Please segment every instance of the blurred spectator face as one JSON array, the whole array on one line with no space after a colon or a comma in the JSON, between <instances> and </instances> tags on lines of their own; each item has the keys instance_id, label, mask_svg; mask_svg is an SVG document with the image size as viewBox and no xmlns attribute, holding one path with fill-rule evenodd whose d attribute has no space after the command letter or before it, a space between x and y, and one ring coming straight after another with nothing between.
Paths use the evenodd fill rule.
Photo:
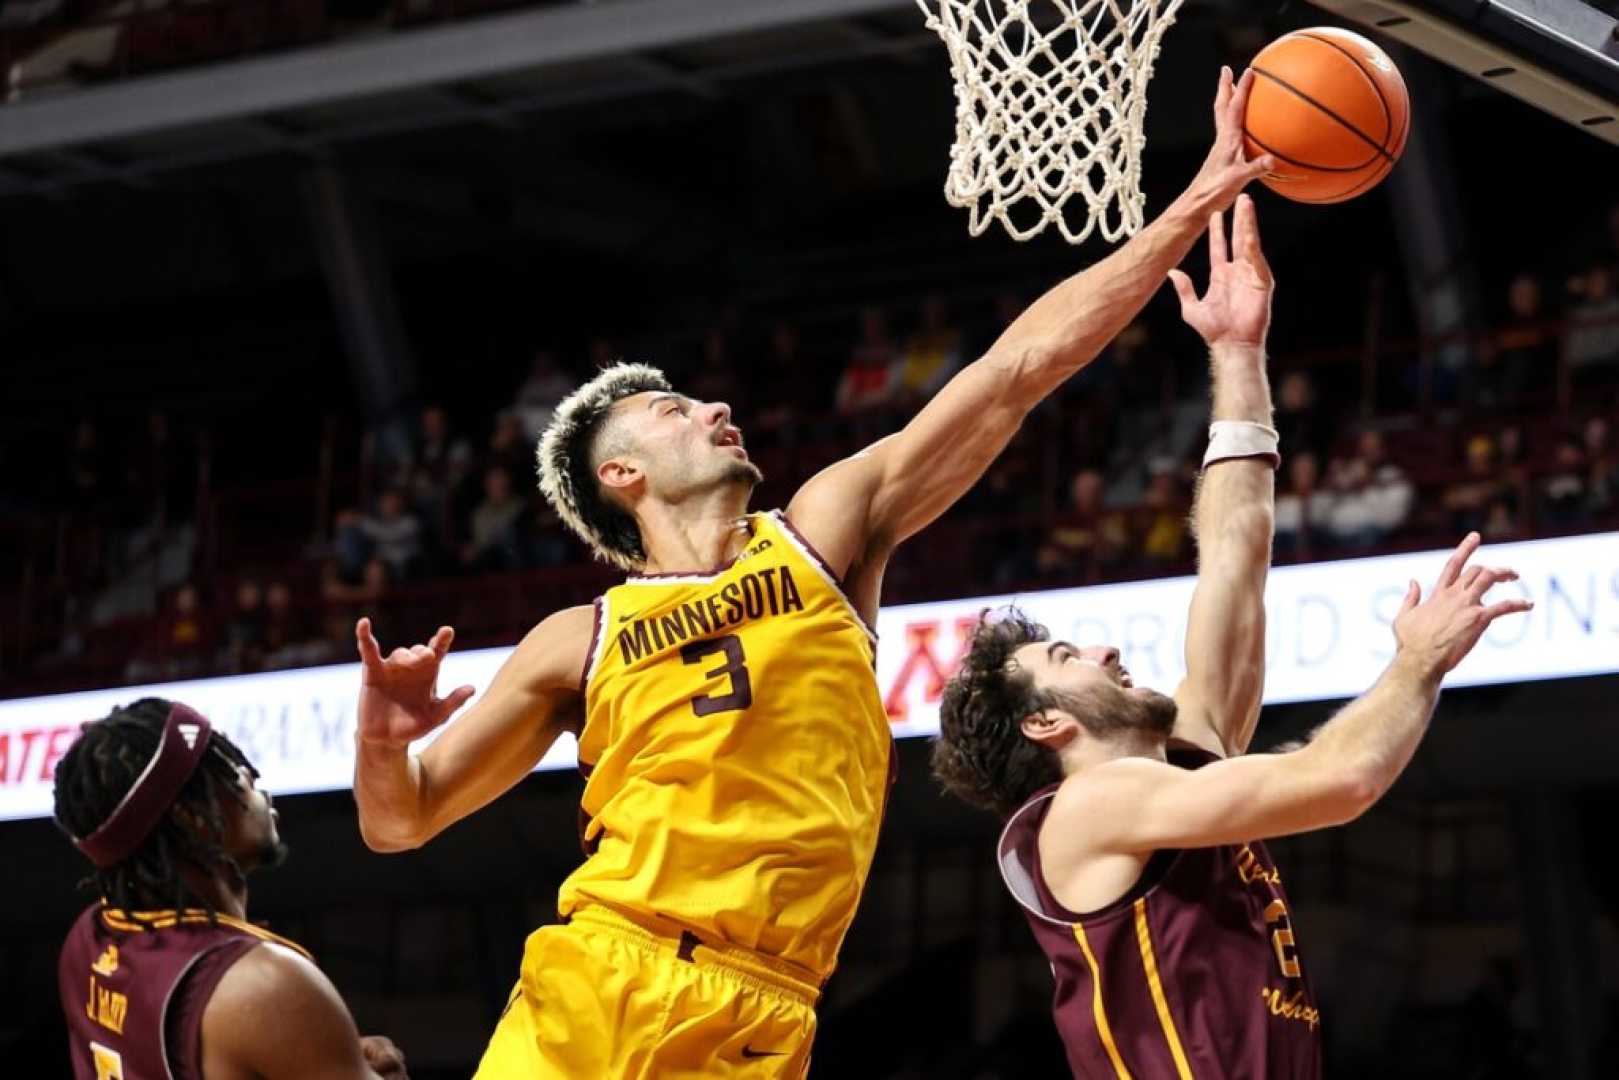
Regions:
<instances>
[{"instance_id":1,"label":"blurred spectator face","mask_svg":"<svg viewBox=\"0 0 1619 1080\"><path fill-rule=\"evenodd\" d=\"M1127 326L1116 336L1114 343L1117 350L1132 351L1139 350L1148 344L1150 337L1150 333L1146 323L1138 321Z\"/></svg>"},{"instance_id":2,"label":"blurred spectator face","mask_svg":"<svg viewBox=\"0 0 1619 1080\"><path fill-rule=\"evenodd\" d=\"M1385 447L1381 433L1374 430L1368 430L1361 433L1358 442L1358 456L1369 465L1377 465L1383 463L1385 452Z\"/></svg>"},{"instance_id":3,"label":"blurred spectator face","mask_svg":"<svg viewBox=\"0 0 1619 1080\"><path fill-rule=\"evenodd\" d=\"M1156 509L1166 508L1174 504L1176 488L1174 475L1167 471L1156 471L1151 478L1145 496L1145 504Z\"/></svg>"},{"instance_id":4,"label":"blurred spectator face","mask_svg":"<svg viewBox=\"0 0 1619 1080\"><path fill-rule=\"evenodd\" d=\"M1542 295L1538 280L1530 275L1521 273L1511 281L1508 291L1508 303L1510 312L1515 318L1528 321L1537 318L1541 312Z\"/></svg>"},{"instance_id":5,"label":"blurred spectator face","mask_svg":"<svg viewBox=\"0 0 1619 1080\"><path fill-rule=\"evenodd\" d=\"M245 612L255 611L260 607L262 596L260 586L255 581L240 581L237 590L236 599L238 609Z\"/></svg>"},{"instance_id":6,"label":"blurred spectator face","mask_svg":"<svg viewBox=\"0 0 1619 1080\"><path fill-rule=\"evenodd\" d=\"M1468 471L1475 475L1487 474L1493 470L1495 455L1495 448L1489 437L1480 435L1475 437L1468 442L1466 450L1466 459Z\"/></svg>"},{"instance_id":7,"label":"blurred spectator face","mask_svg":"<svg viewBox=\"0 0 1619 1080\"><path fill-rule=\"evenodd\" d=\"M1608 267L1599 265L1591 270L1586 277L1586 300L1593 302L1608 299L1613 293L1613 273Z\"/></svg>"},{"instance_id":8,"label":"blurred spectator face","mask_svg":"<svg viewBox=\"0 0 1619 1080\"><path fill-rule=\"evenodd\" d=\"M268 610L275 613L285 613L291 609L291 596L289 587L284 582L275 582L269 585L265 593L265 602Z\"/></svg>"},{"instance_id":9,"label":"blurred spectator face","mask_svg":"<svg viewBox=\"0 0 1619 1080\"><path fill-rule=\"evenodd\" d=\"M503 412L497 417L490 444L498 450L520 444L526 437L521 417L512 412Z\"/></svg>"},{"instance_id":10,"label":"blurred spectator face","mask_svg":"<svg viewBox=\"0 0 1619 1080\"><path fill-rule=\"evenodd\" d=\"M390 490L383 493L379 500L379 513L385 518L393 519L402 516L405 511L405 502L403 497L398 491Z\"/></svg>"},{"instance_id":11,"label":"blurred spectator face","mask_svg":"<svg viewBox=\"0 0 1619 1080\"><path fill-rule=\"evenodd\" d=\"M1290 457L1289 478L1291 486L1295 491L1306 492L1314 490L1319 480L1319 464L1314 454L1305 452Z\"/></svg>"},{"instance_id":12,"label":"blurred spectator face","mask_svg":"<svg viewBox=\"0 0 1619 1080\"><path fill-rule=\"evenodd\" d=\"M937 331L946 329L948 325L948 309L943 298L936 296L929 296L923 302L920 309L922 328L928 331Z\"/></svg>"},{"instance_id":13,"label":"blurred spectator face","mask_svg":"<svg viewBox=\"0 0 1619 1080\"><path fill-rule=\"evenodd\" d=\"M362 581L366 588L376 590L385 589L389 582L389 572L387 566L381 559L374 558L367 562L363 570Z\"/></svg>"},{"instance_id":14,"label":"blurred spectator face","mask_svg":"<svg viewBox=\"0 0 1619 1080\"><path fill-rule=\"evenodd\" d=\"M1583 440L1586 451L1593 456L1600 456L1607 450L1609 443L1609 427L1607 421L1601 417L1593 417L1586 423L1583 434Z\"/></svg>"},{"instance_id":15,"label":"blurred spectator face","mask_svg":"<svg viewBox=\"0 0 1619 1080\"><path fill-rule=\"evenodd\" d=\"M861 331L863 340L868 343L881 343L887 339L887 329L886 318L880 308L867 308L861 312Z\"/></svg>"},{"instance_id":16,"label":"blurred spectator face","mask_svg":"<svg viewBox=\"0 0 1619 1080\"><path fill-rule=\"evenodd\" d=\"M1297 411L1309 408L1313 400L1313 387L1307 374L1295 371L1288 374L1282 380L1279 396L1281 406L1284 410Z\"/></svg>"},{"instance_id":17,"label":"blurred spectator face","mask_svg":"<svg viewBox=\"0 0 1619 1080\"><path fill-rule=\"evenodd\" d=\"M1518 461L1522 455L1522 433L1520 428L1516 426L1509 426L1502 430L1499 437L1499 449L1502 462L1511 463Z\"/></svg>"},{"instance_id":18,"label":"blurred spectator face","mask_svg":"<svg viewBox=\"0 0 1619 1080\"><path fill-rule=\"evenodd\" d=\"M512 486L510 477L505 469L496 468L488 470L484 479L484 491L487 499L492 502L504 502L510 497Z\"/></svg>"},{"instance_id":19,"label":"blurred spectator face","mask_svg":"<svg viewBox=\"0 0 1619 1080\"><path fill-rule=\"evenodd\" d=\"M174 598L174 607L177 613L184 615L194 614L198 606L198 595L194 585L184 584L176 592Z\"/></svg>"},{"instance_id":20,"label":"blurred spectator face","mask_svg":"<svg viewBox=\"0 0 1619 1080\"><path fill-rule=\"evenodd\" d=\"M1086 469L1079 472L1072 481L1071 490L1072 503L1076 509L1087 512L1093 512L1100 508L1103 490L1103 478L1096 469Z\"/></svg>"},{"instance_id":21,"label":"blurred spectator face","mask_svg":"<svg viewBox=\"0 0 1619 1080\"><path fill-rule=\"evenodd\" d=\"M431 442L438 442L444 440L448 434L448 420L447 415L441 407L435 405L426 407L422 412L421 421L422 434L425 440Z\"/></svg>"},{"instance_id":22,"label":"blurred spectator face","mask_svg":"<svg viewBox=\"0 0 1619 1080\"><path fill-rule=\"evenodd\" d=\"M778 358L790 358L796 355L798 348L798 339L797 332L791 324L784 322L778 322L773 328L771 334L771 348L774 355Z\"/></svg>"},{"instance_id":23,"label":"blurred spectator face","mask_svg":"<svg viewBox=\"0 0 1619 1080\"><path fill-rule=\"evenodd\" d=\"M1568 469L1576 469L1582 466L1584 462L1584 455L1580 444L1572 438L1559 440L1555 453L1555 461L1558 467Z\"/></svg>"}]
</instances>

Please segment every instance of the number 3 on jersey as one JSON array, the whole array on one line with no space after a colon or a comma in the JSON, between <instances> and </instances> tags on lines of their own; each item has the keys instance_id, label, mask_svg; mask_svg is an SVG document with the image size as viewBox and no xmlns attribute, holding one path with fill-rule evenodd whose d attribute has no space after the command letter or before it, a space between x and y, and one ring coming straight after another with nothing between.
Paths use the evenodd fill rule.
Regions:
<instances>
[{"instance_id":1,"label":"number 3 on jersey","mask_svg":"<svg viewBox=\"0 0 1619 1080\"><path fill-rule=\"evenodd\" d=\"M688 665L699 664L706 657L723 653L725 663L704 672L707 677L727 676L730 681L730 692L722 695L699 695L690 701L695 715L702 717L721 712L747 709L752 703L751 682L741 641L735 634L693 642L680 649L683 662Z\"/></svg>"}]
</instances>

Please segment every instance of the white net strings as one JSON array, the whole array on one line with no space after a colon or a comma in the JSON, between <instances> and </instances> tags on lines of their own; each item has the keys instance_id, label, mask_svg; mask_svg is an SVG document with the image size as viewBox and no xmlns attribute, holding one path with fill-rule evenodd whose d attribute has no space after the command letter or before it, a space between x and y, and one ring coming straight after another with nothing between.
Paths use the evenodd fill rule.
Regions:
<instances>
[{"instance_id":1,"label":"white net strings","mask_svg":"<svg viewBox=\"0 0 1619 1080\"><path fill-rule=\"evenodd\" d=\"M1028 240L1055 223L1068 242L1078 244L1097 229L1110 242L1137 233L1144 223L1144 197L1139 187L1148 86L1163 33L1172 25L1181 0L918 0L928 24L947 46L956 93L956 137L944 193L949 204L969 210L969 231L978 237L997 219L1015 240ZM1084 203L1084 219L1071 222L1067 204L1077 197Z\"/></svg>"}]
</instances>

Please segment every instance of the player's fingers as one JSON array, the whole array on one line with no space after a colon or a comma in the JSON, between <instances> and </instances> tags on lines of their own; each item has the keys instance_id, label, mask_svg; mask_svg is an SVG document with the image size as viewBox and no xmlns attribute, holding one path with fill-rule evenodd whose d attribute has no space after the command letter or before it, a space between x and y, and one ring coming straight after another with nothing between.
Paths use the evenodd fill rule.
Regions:
<instances>
[{"instance_id":1,"label":"player's fingers","mask_svg":"<svg viewBox=\"0 0 1619 1080\"><path fill-rule=\"evenodd\" d=\"M441 626L431 640L431 647L435 654L441 659L447 654L454 640L454 628L449 626Z\"/></svg>"},{"instance_id":2,"label":"player's fingers","mask_svg":"<svg viewBox=\"0 0 1619 1080\"><path fill-rule=\"evenodd\" d=\"M1229 254L1226 237L1223 212L1216 212L1210 216L1209 231L1209 254L1211 269L1229 262Z\"/></svg>"},{"instance_id":3,"label":"player's fingers","mask_svg":"<svg viewBox=\"0 0 1619 1080\"><path fill-rule=\"evenodd\" d=\"M1443 568L1437 581L1437 587L1447 586L1455 582L1469 559L1481 543L1481 536L1476 532L1470 532L1463 540Z\"/></svg>"},{"instance_id":4,"label":"player's fingers","mask_svg":"<svg viewBox=\"0 0 1619 1080\"><path fill-rule=\"evenodd\" d=\"M1486 572L1486 568L1476 565L1472 565L1463 570L1457 581L1458 586L1464 591L1471 591L1475 584Z\"/></svg>"},{"instance_id":5,"label":"player's fingers","mask_svg":"<svg viewBox=\"0 0 1619 1080\"><path fill-rule=\"evenodd\" d=\"M1217 86L1217 91L1214 106L1214 114L1217 133L1225 130L1229 113L1229 107L1233 92L1233 81L1230 66L1222 66Z\"/></svg>"},{"instance_id":6,"label":"player's fingers","mask_svg":"<svg viewBox=\"0 0 1619 1080\"><path fill-rule=\"evenodd\" d=\"M371 622L368 617L361 617L356 624L356 641L359 653L363 663L368 667L379 666L382 662L379 646L373 634Z\"/></svg>"},{"instance_id":7,"label":"player's fingers","mask_svg":"<svg viewBox=\"0 0 1619 1080\"><path fill-rule=\"evenodd\" d=\"M1534 602L1526 599L1513 599L1499 602L1484 609L1484 616L1487 621L1492 622L1496 619L1509 614L1530 612L1534 607Z\"/></svg>"},{"instance_id":8,"label":"player's fingers","mask_svg":"<svg viewBox=\"0 0 1619 1080\"><path fill-rule=\"evenodd\" d=\"M1475 602L1480 601L1487 592L1497 584L1518 580L1518 575L1515 571L1508 568L1490 568L1476 578L1469 587L1469 595Z\"/></svg>"},{"instance_id":9,"label":"player's fingers","mask_svg":"<svg viewBox=\"0 0 1619 1080\"><path fill-rule=\"evenodd\" d=\"M1229 129L1239 134L1243 129L1249 98L1255 77L1253 70L1250 68L1245 70L1234 86L1228 102L1227 111Z\"/></svg>"},{"instance_id":10,"label":"player's fingers","mask_svg":"<svg viewBox=\"0 0 1619 1080\"><path fill-rule=\"evenodd\" d=\"M1251 264L1261 255L1256 212L1252 198L1247 193L1238 196L1233 215L1232 253L1235 258Z\"/></svg>"},{"instance_id":11,"label":"player's fingers","mask_svg":"<svg viewBox=\"0 0 1619 1080\"><path fill-rule=\"evenodd\" d=\"M475 695L475 689L468 684L458 687L441 700L440 716L451 716Z\"/></svg>"},{"instance_id":12,"label":"player's fingers","mask_svg":"<svg viewBox=\"0 0 1619 1080\"><path fill-rule=\"evenodd\" d=\"M1412 579L1409 584L1401 606L1401 615L1417 606L1421 598L1421 587L1416 580Z\"/></svg>"},{"instance_id":13,"label":"player's fingers","mask_svg":"<svg viewBox=\"0 0 1619 1080\"><path fill-rule=\"evenodd\" d=\"M418 644L411 647L410 651L413 657L422 660L426 660L435 656L434 650L423 644Z\"/></svg>"},{"instance_id":14,"label":"player's fingers","mask_svg":"<svg viewBox=\"0 0 1619 1080\"><path fill-rule=\"evenodd\" d=\"M1177 295L1182 307L1183 315L1198 302L1195 288L1189 276L1179 269L1171 269L1168 273L1169 280Z\"/></svg>"}]
</instances>

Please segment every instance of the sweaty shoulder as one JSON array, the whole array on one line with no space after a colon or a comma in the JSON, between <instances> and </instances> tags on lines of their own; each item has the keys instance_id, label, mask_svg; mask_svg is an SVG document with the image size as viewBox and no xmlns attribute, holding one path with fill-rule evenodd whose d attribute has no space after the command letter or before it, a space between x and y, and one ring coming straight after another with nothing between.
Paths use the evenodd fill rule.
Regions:
<instances>
[{"instance_id":1,"label":"sweaty shoulder","mask_svg":"<svg viewBox=\"0 0 1619 1080\"><path fill-rule=\"evenodd\" d=\"M310 960L283 946L266 941L245 953L221 978L203 1015L203 1073L212 1080L260 1077L271 1079L298 1077L316 1080L349 1080L374 1076L366 1066L353 1020L332 982Z\"/></svg>"},{"instance_id":2,"label":"sweaty shoulder","mask_svg":"<svg viewBox=\"0 0 1619 1080\"><path fill-rule=\"evenodd\" d=\"M596 631L597 609L595 605L581 605L557 611L538 624L523 638L507 662L507 669L534 690L578 690Z\"/></svg>"}]
</instances>

